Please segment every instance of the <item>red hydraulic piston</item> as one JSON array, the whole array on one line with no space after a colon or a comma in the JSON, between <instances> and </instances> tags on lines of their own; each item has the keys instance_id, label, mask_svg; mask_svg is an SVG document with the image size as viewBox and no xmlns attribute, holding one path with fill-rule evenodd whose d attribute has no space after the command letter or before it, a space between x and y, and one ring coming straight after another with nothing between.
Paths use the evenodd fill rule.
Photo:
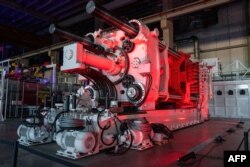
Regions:
<instances>
[{"instance_id":1,"label":"red hydraulic piston","mask_svg":"<svg viewBox=\"0 0 250 167\"><path fill-rule=\"evenodd\" d=\"M83 48L82 44L78 43L77 46L77 59L79 63L82 63L87 65L98 69L107 71L107 72L112 74L114 75L118 74L121 70L122 67L114 61L105 57L99 56L93 53L88 51Z\"/></svg>"}]
</instances>

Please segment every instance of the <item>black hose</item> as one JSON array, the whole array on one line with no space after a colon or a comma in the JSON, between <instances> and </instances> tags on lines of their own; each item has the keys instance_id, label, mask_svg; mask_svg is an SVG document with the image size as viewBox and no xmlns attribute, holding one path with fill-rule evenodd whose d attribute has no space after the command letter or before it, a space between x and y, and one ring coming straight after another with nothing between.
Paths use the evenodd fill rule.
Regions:
<instances>
[{"instance_id":1,"label":"black hose","mask_svg":"<svg viewBox=\"0 0 250 167\"><path fill-rule=\"evenodd\" d=\"M119 148L116 150L116 148L107 152L107 154L115 156L123 155L125 153L132 147L133 141L134 139L132 134L129 129L125 130L130 134L130 137L131 141L129 145L130 146L124 147L124 142L122 145L118 146L120 145L115 146ZM119 140L117 135L117 141Z\"/></svg>"},{"instance_id":2,"label":"black hose","mask_svg":"<svg viewBox=\"0 0 250 167\"><path fill-rule=\"evenodd\" d=\"M123 122L116 116L118 115L114 115L115 119L118 120L122 125Z\"/></svg>"},{"instance_id":3,"label":"black hose","mask_svg":"<svg viewBox=\"0 0 250 167\"><path fill-rule=\"evenodd\" d=\"M63 111L59 113L58 113L55 118L52 124L52 128L53 126L56 131L56 122L60 117L62 114L68 113L68 111Z\"/></svg>"},{"instance_id":4,"label":"black hose","mask_svg":"<svg viewBox=\"0 0 250 167\"><path fill-rule=\"evenodd\" d=\"M116 137L114 137L114 139L111 143L107 143L105 142L103 136L104 138L104 132L108 129L102 129L101 132L101 136L100 137L101 141L104 145L109 146L113 145L116 140Z\"/></svg>"},{"instance_id":5,"label":"black hose","mask_svg":"<svg viewBox=\"0 0 250 167\"><path fill-rule=\"evenodd\" d=\"M236 150L239 151L244 141L245 137L243 137L239 145ZM250 129L248 129L247 133L249 133L250 131Z\"/></svg>"},{"instance_id":6,"label":"black hose","mask_svg":"<svg viewBox=\"0 0 250 167\"><path fill-rule=\"evenodd\" d=\"M88 69L81 71L80 74L85 77L89 80L95 85L97 90L98 90L99 98L98 102L101 104L105 104L106 93L108 92L109 94L110 99L115 100L117 99L117 94L116 89L113 83L104 75L100 72L96 70L89 68Z\"/></svg>"},{"instance_id":7,"label":"black hose","mask_svg":"<svg viewBox=\"0 0 250 167\"><path fill-rule=\"evenodd\" d=\"M102 110L102 111L98 113L97 118L97 124L98 126L101 130L101 136L100 137L101 141L104 145L109 146L113 145L116 140L115 141L115 137L114 140L110 143L106 143L103 138L104 136L104 134L105 130L109 129L111 126L111 125L110 121L107 122L103 128L100 124L100 118L101 114L106 110Z\"/></svg>"},{"instance_id":8,"label":"black hose","mask_svg":"<svg viewBox=\"0 0 250 167\"><path fill-rule=\"evenodd\" d=\"M102 130L106 130L110 128L111 126L111 125L110 121L106 123L104 127L103 128L100 124L100 118L101 114L105 111L103 109L102 111L98 113L97 118L97 123L98 127Z\"/></svg>"},{"instance_id":9,"label":"black hose","mask_svg":"<svg viewBox=\"0 0 250 167\"><path fill-rule=\"evenodd\" d=\"M122 82L122 81L128 73L129 67L129 58L126 52L121 48L117 46L114 48L120 50L122 54L125 58L125 69L122 76L120 78L113 82L113 84L117 85L118 84L121 82Z\"/></svg>"},{"instance_id":10,"label":"black hose","mask_svg":"<svg viewBox=\"0 0 250 167\"><path fill-rule=\"evenodd\" d=\"M114 146L116 147L112 150L109 150L107 153L107 154L114 155L114 156L121 155L125 153L132 147L133 141L134 139L132 134L129 129L127 125L127 122L122 122L124 123L121 123L120 128L124 132L121 134L123 134L127 131L128 134L130 134L130 137L131 141L129 145L130 146L124 147L125 142L121 145ZM116 140L117 140L117 144L119 144L119 133L116 121L115 120L115 125L117 133ZM116 116L115 119L116 117L118 121L120 121ZM121 127L121 126L124 127L122 128ZM121 149L122 148L124 149Z\"/></svg>"}]
</instances>

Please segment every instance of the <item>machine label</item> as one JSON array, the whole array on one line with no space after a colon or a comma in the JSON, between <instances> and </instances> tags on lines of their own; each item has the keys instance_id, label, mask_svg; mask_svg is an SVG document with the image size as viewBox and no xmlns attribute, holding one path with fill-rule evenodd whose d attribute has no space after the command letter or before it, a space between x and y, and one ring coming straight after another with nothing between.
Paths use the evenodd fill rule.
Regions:
<instances>
[{"instance_id":1,"label":"machine label","mask_svg":"<svg viewBox=\"0 0 250 167\"><path fill-rule=\"evenodd\" d=\"M245 167L249 166L250 160L250 152L244 151L224 151L224 167Z\"/></svg>"}]
</instances>

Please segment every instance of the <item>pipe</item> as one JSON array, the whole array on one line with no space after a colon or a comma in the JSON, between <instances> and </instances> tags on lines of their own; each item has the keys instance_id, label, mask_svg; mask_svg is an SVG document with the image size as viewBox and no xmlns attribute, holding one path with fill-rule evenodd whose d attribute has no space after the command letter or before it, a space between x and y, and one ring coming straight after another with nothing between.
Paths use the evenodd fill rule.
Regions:
<instances>
[{"instance_id":1,"label":"pipe","mask_svg":"<svg viewBox=\"0 0 250 167\"><path fill-rule=\"evenodd\" d=\"M49 32L52 34L55 34L66 39L69 39L70 40L79 42L86 47L93 47L93 46L92 42L84 38L78 36L74 34L69 33L54 26L56 25L52 24L51 24L49 28Z\"/></svg>"},{"instance_id":2,"label":"pipe","mask_svg":"<svg viewBox=\"0 0 250 167\"><path fill-rule=\"evenodd\" d=\"M194 39L192 38L193 36L185 38L183 38L174 40L175 43L183 43L181 42L185 41L189 42Z\"/></svg>"},{"instance_id":3,"label":"pipe","mask_svg":"<svg viewBox=\"0 0 250 167\"><path fill-rule=\"evenodd\" d=\"M232 2L235 0L205 0L207 1L201 0L199 0L192 3L185 5L179 7L173 8L170 10L165 11L154 14L140 19L142 22L146 24L155 22L160 21L163 16L166 16L166 19L171 19L187 14L198 11L214 7Z\"/></svg>"},{"instance_id":4,"label":"pipe","mask_svg":"<svg viewBox=\"0 0 250 167\"><path fill-rule=\"evenodd\" d=\"M179 43L186 42L191 43L191 41L193 42L194 50L193 55L194 53L194 58L196 59L200 59L200 52L199 41L198 37L194 36L191 36L191 37L179 39L174 41L177 43Z\"/></svg>"},{"instance_id":5,"label":"pipe","mask_svg":"<svg viewBox=\"0 0 250 167\"><path fill-rule=\"evenodd\" d=\"M77 105L76 104L76 95L72 95L72 109L75 110Z\"/></svg>"},{"instance_id":6,"label":"pipe","mask_svg":"<svg viewBox=\"0 0 250 167\"><path fill-rule=\"evenodd\" d=\"M249 9L249 0L243 0L243 15L245 19L246 32L247 38L247 45L248 61L248 65L250 68L250 21L249 14L250 16Z\"/></svg>"},{"instance_id":7,"label":"pipe","mask_svg":"<svg viewBox=\"0 0 250 167\"><path fill-rule=\"evenodd\" d=\"M120 64L116 64L113 60L103 57L93 54L89 52L84 52L83 56L82 54L81 56L81 60L78 60L85 64L96 68L99 69L104 70L113 74L118 74L120 72L121 68L122 67L118 65Z\"/></svg>"},{"instance_id":8,"label":"pipe","mask_svg":"<svg viewBox=\"0 0 250 167\"><path fill-rule=\"evenodd\" d=\"M86 12L82 12L77 15L73 17L71 17L67 19L63 19L59 17L58 20L59 20L58 25L60 25L62 27L67 27L73 25L82 21L84 21L90 18L90 14L89 16ZM109 2L105 4L104 3L105 8L110 10L114 10L124 6L126 6L133 3L139 1L137 0L128 0L124 1L118 0L114 0ZM76 12L78 11L77 9ZM81 4L80 6L82 6Z\"/></svg>"},{"instance_id":9,"label":"pipe","mask_svg":"<svg viewBox=\"0 0 250 167\"><path fill-rule=\"evenodd\" d=\"M248 47L248 44L238 44L240 45L228 46L218 48L208 49L200 50L199 48L199 53L204 53L217 51L231 49L237 48ZM189 41L193 38L189 37L191 38L186 38L175 40L175 42ZM195 49L194 52L188 52L191 54L195 54ZM199 47L199 44L198 45Z\"/></svg>"},{"instance_id":10,"label":"pipe","mask_svg":"<svg viewBox=\"0 0 250 167\"><path fill-rule=\"evenodd\" d=\"M194 58L196 59L200 59L200 51L199 44L199 40L196 36L192 36L193 41L194 45Z\"/></svg>"},{"instance_id":11,"label":"pipe","mask_svg":"<svg viewBox=\"0 0 250 167\"><path fill-rule=\"evenodd\" d=\"M217 48L202 50L200 50L200 53L204 53L217 51L231 49L237 48L248 47L248 44L238 44L240 45L229 46ZM194 54L194 52L189 52L189 54Z\"/></svg>"},{"instance_id":12,"label":"pipe","mask_svg":"<svg viewBox=\"0 0 250 167\"><path fill-rule=\"evenodd\" d=\"M110 101L109 98L109 94L107 92L105 100L105 108L107 109L111 108L109 106Z\"/></svg>"},{"instance_id":13,"label":"pipe","mask_svg":"<svg viewBox=\"0 0 250 167\"><path fill-rule=\"evenodd\" d=\"M13 150L12 159L12 167L16 167L17 165L18 151L19 142L17 141L15 141Z\"/></svg>"},{"instance_id":14,"label":"pipe","mask_svg":"<svg viewBox=\"0 0 250 167\"><path fill-rule=\"evenodd\" d=\"M199 52L203 53L210 52L224 50L236 48L247 47L247 44L238 44L240 45L229 46L217 48L202 50Z\"/></svg>"},{"instance_id":15,"label":"pipe","mask_svg":"<svg viewBox=\"0 0 250 167\"><path fill-rule=\"evenodd\" d=\"M132 26L125 23L112 16L102 8L95 3L96 2L92 1L93 0L89 1L86 7L86 9L87 13L92 15L96 17L101 19L102 20L106 23L119 29L120 29L125 32L128 36L133 37L134 37L138 34L138 30L137 30L133 27Z\"/></svg>"},{"instance_id":16,"label":"pipe","mask_svg":"<svg viewBox=\"0 0 250 167\"><path fill-rule=\"evenodd\" d=\"M70 33L58 28L53 24L51 24L49 28L49 32L52 34L55 34L66 39L70 39L69 40L78 42L82 44L84 48L85 48L90 51L95 53L96 54L100 54L107 55L111 53L106 52L105 51L100 49L101 47L95 44L93 44L93 43L89 38L85 37L83 38L74 34Z\"/></svg>"},{"instance_id":17,"label":"pipe","mask_svg":"<svg viewBox=\"0 0 250 167\"><path fill-rule=\"evenodd\" d=\"M55 108L56 98L55 94L54 96L53 94L51 97L51 108Z\"/></svg>"},{"instance_id":18,"label":"pipe","mask_svg":"<svg viewBox=\"0 0 250 167\"><path fill-rule=\"evenodd\" d=\"M99 6L93 1L89 1L86 7L86 9L87 13L92 15L102 20L106 23L123 31L131 38L136 37L137 33L138 35L138 30L132 26L128 24L121 21L113 16L110 15L106 10ZM159 48L162 52L166 47L166 46L160 42L159 43Z\"/></svg>"},{"instance_id":19,"label":"pipe","mask_svg":"<svg viewBox=\"0 0 250 167\"><path fill-rule=\"evenodd\" d=\"M170 99L174 100L172 99L177 100L175 99L180 100L184 99L183 98L182 96L174 94L170 94L169 96L169 100ZM191 95L190 100L198 100L198 98L194 96L192 96Z\"/></svg>"},{"instance_id":20,"label":"pipe","mask_svg":"<svg viewBox=\"0 0 250 167\"><path fill-rule=\"evenodd\" d=\"M49 27L49 31L52 35L54 33L60 36L70 40L79 42L83 47L84 48L94 53L86 52L82 51L83 55L80 57L79 61L80 61L85 64L93 67L107 71L113 74L116 74L120 72L121 68L121 67L112 60L109 59L105 57L98 56L98 54L108 55L112 54L103 50L97 49L101 47L100 46L92 43L91 39L86 37L84 38L78 36L74 34L72 34L63 30L56 28L54 24L53 24ZM79 48L77 49L82 49L80 48Z\"/></svg>"},{"instance_id":21,"label":"pipe","mask_svg":"<svg viewBox=\"0 0 250 167\"><path fill-rule=\"evenodd\" d=\"M69 111L70 101L70 97L68 94L66 97L65 95L64 103L64 107L63 105L64 111L67 111L65 112Z\"/></svg>"},{"instance_id":22,"label":"pipe","mask_svg":"<svg viewBox=\"0 0 250 167\"><path fill-rule=\"evenodd\" d=\"M245 151L249 151L249 144L248 141L249 143L248 138L248 133L246 130L244 133L244 145Z\"/></svg>"}]
</instances>

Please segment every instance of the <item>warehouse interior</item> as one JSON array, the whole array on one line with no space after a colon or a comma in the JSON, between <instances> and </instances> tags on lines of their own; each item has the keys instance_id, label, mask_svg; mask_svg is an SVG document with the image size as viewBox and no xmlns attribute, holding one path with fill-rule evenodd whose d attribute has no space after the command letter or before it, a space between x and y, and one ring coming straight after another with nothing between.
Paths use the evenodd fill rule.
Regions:
<instances>
[{"instance_id":1,"label":"warehouse interior","mask_svg":"<svg viewBox=\"0 0 250 167\"><path fill-rule=\"evenodd\" d=\"M72 167L125 166L138 167L208 167L212 166L219 167L231 165L227 160L227 151L249 151L250 107L250 0L98 0L31 0L0 0L0 152L0 167L27 167L31 166Z\"/></svg>"}]
</instances>

